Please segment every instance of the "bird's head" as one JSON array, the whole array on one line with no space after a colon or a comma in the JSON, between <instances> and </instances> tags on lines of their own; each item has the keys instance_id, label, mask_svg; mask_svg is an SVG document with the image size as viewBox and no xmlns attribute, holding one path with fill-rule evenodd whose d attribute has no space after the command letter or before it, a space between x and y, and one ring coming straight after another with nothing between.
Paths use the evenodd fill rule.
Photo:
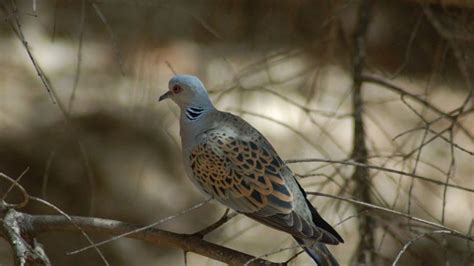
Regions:
<instances>
[{"instance_id":1,"label":"bird's head","mask_svg":"<svg viewBox=\"0 0 474 266\"><path fill-rule=\"evenodd\" d=\"M190 75L176 75L170 79L168 87L170 89L158 99L161 101L168 98L174 101L181 109L185 109L189 107L210 108L214 108L210 100L207 92L203 84L197 77Z\"/></svg>"}]
</instances>

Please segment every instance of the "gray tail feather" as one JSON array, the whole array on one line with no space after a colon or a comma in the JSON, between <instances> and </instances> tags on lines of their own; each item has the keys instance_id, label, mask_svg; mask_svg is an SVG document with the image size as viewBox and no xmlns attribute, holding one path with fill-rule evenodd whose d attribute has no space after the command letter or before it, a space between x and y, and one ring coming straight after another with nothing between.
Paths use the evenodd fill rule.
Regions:
<instances>
[{"instance_id":1,"label":"gray tail feather","mask_svg":"<svg viewBox=\"0 0 474 266\"><path fill-rule=\"evenodd\" d=\"M295 238L298 243L301 244L306 253L315 261L318 266L339 266L338 262L330 252L324 243L317 242L313 244L309 245L302 240L297 238Z\"/></svg>"}]
</instances>

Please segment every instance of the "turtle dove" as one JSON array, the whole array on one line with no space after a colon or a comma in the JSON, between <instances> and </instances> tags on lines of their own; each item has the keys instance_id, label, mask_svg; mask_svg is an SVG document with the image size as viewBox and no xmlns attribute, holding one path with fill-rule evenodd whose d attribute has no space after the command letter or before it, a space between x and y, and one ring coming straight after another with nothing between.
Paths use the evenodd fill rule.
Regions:
<instances>
[{"instance_id":1,"label":"turtle dove","mask_svg":"<svg viewBox=\"0 0 474 266\"><path fill-rule=\"evenodd\" d=\"M175 102L180 108L180 132L184 163L187 174L196 186L202 191L226 206L259 222L292 235L319 266L339 265L325 245L329 244L336 245L344 242L341 237L319 214L306 197L305 192L296 179L293 173L279 156L267 139L257 130L241 118L226 112L221 112L214 107L202 82L196 77L189 75L176 75L169 82L169 91L161 96L159 101L169 98Z\"/></svg>"}]
</instances>

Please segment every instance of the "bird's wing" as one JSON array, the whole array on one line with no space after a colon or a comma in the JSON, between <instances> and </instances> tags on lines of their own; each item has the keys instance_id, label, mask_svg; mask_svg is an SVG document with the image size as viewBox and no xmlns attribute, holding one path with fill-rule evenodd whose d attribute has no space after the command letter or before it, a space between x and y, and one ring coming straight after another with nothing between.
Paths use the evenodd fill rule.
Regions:
<instances>
[{"instance_id":1,"label":"bird's wing","mask_svg":"<svg viewBox=\"0 0 474 266\"><path fill-rule=\"evenodd\" d=\"M291 172L270 145L263 137L245 138L229 134L222 130L214 129L206 132L201 136L201 140L193 148L189 159L193 176L206 192L222 203L258 221L277 229L285 231L297 237L314 239L325 243L336 244L340 242L337 238L323 229L316 226L312 220L310 208L303 210L300 208L309 208L302 192L293 176L287 176ZM305 218L304 212L309 213Z\"/></svg>"},{"instance_id":2,"label":"bird's wing","mask_svg":"<svg viewBox=\"0 0 474 266\"><path fill-rule=\"evenodd\" d=\"M282 162L269 151L251 140L245 141L235 136L231 136L220 130L212 130L205 133L201 141L191 150L190 163L194 177L207 193L236 210L243 213L267 212L269 216L278 213L290 213L293 208L293 196L286 184L285 180L279 175Z\"/></svg>"}]
</instances>

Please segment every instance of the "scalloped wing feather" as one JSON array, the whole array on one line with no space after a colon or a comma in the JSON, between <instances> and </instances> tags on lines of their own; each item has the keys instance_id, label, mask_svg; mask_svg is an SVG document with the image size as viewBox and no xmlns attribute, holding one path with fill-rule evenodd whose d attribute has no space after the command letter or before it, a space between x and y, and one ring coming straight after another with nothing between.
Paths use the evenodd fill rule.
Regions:
<instances>
[{"instance_id":1,"label":"scalloped wing feather","mask_svg":"<svg viewBox=\"0 0 474 266\"><path fill-rule=\"evenodd\" d=\"M291 213L293 206L293 196L286 183L279 173L284 164L273 152L251 140L245 141L229 135L222 131L214 130L206 133L205 139L192 149L190 157L191 169L194 177L206 192L225 204L242 213L254 213L258 212L262 215L271 215L279 213Z\"/></svg>"}]
</instances>

